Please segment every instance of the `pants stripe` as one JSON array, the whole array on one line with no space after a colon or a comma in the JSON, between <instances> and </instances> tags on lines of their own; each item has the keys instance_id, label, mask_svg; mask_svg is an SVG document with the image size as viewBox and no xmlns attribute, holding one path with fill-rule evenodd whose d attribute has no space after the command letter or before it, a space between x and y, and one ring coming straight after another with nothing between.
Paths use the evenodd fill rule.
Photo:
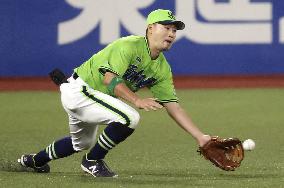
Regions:
<instances>
[{"instance_id":1,"label":"pants stripe","mask_svg":"<svg viewBox=\"0 0 284 188\"><path fill-rule=\"evenodd\" d=\"M126 123L125 125L128 126L130 125L130 120L128 116L124 113L112 106L101 100L97 98L93 95L90 94L87 90L86 86L83 86L83 90L81 91L85 94L84 95L96 102L107 108L112 111L121 116L125 119Z\"/></svg>"}]
</instances>

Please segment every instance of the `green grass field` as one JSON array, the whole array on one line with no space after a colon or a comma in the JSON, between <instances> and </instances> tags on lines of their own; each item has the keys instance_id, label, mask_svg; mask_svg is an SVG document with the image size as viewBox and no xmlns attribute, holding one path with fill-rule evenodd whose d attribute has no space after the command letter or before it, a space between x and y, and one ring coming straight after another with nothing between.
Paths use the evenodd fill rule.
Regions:
<instances>
[{"instance_id":1,"label":"green grass field","mask_svg":"<svg viewBox=\"0 0 284 188\"><path fill-rule=\"evenodd\" d=\"M243 140L249 138L255 139L256 145L256 150L245 153L245 158L240 168L233 172L225 172L215 167L198 155L196 151L197 147L192 137L188 135L169 118L164 110L156 112L141 112L141 122L135 133L126 141L118 146L110 152L106 159L108 163L119 175L118 179L100 178L94 178L83 173L80 167L80 163L83 153L79 153L67 158L51 162L51 174L38 174L30 172L24 172L16 162L17 158L22 154L36 152L44 148L54 140L68 134L67 116L61 106L59 92L0 92L1 109L0 138L0 187L93 187L97 188L104 187L110 188L125 187L161 188L172 187L259 187L284 187L284 139L283 135L284 115L284 89L236 89L206 90L177 90L182 105L190 114L195 123L206 133L223 137L238 137ZM141 95L150 95L144 91Z\"/></svg>"}]
</instances>

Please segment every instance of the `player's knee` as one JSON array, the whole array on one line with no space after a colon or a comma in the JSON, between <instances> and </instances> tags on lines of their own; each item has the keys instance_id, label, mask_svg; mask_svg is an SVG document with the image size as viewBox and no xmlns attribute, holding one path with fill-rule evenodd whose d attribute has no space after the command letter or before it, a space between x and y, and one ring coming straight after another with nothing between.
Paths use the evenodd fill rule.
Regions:
<instances>
[{"instance_id":1,"label":"player's knee","mask_svg":"<svg viewBox=\"0 0 284 188\"><path fill-rule=\"evenodd\" d=\"M140 115L137 111L133 111L130 116L130 123L129 127L133 129L134 129L138 126L140 119Z\"/></svg>"}]
</instances>

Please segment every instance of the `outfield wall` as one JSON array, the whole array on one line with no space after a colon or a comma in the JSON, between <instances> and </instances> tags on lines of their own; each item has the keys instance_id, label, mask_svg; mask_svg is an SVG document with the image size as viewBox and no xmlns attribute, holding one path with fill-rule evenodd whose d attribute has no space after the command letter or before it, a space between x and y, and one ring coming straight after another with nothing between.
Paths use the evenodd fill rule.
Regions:
<instances>
[{"instance_id":1,"label":"outfield wall","mask_svg":"<svg viewBox=\"0 0 284 188\"><path fill-rule=\"evenodd\" d=\"M284 75L284 1L268 0L255 0L251 1L229 0L147 0L140 1L104 0L63 0L57 1L39 0L1 0L0 5L0 66L0 77L23 77L46 76L55 66L63 69L67 74L71 73L73 68L79 65L112 41L120 37L131 34L144 35L146 15L152 10L157 8L172 9L179 19L183 20L186 24L186 29L178 33L177 41L171 51L165 53L172 67L174 75L199 76L250 75Z\"/></svg>"}]
</instances>

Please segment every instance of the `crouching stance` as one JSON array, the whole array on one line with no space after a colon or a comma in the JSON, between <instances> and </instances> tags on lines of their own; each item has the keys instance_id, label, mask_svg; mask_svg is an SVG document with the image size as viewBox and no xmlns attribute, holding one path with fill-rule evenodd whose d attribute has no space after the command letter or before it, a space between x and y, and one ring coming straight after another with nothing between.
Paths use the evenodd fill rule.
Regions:
<instances>
[{"instance_id":1,"label":"crouching stance","mask_svg":"<svg viewBox=\"0 0 284 188\"><path fill-rule=\"evenodd\" d=\"M173 83L171 68L162 52L170 49L175 40L177 30L182 30L185 26L183 22L177 21L171 11L159 9L152 12L148 15L147 22L146 36L130 36L121 38L110 44L74 70L73 75L67 80L63 78L60 87L62 104L69 117L70 136L57 140L36 154L22 155L19 160L20 164L26 167L32 168L37 172L50 172L48 161L66 157L80 151L90 149L88 153L83 156L81 166L84 171L89 173L95 177L116 177L117 175L108 167L104 161L106 154L113 148L123 141L133 133L139 122L139 115L136 110L121 100L123 99L138 109L143 109L147 111L160 109L165 107L167 112L177 123L182 128L196 140L199 146L203 146L210 138L210 136L203 134L193 123L190 118L180 106L175 91ZM153 98L141 98L135 92L142 88L148 88L153 95ZM108 125L95 141L98 125ZM56 84L59 80L55 79Z\"/></svg>"},{"instance_id":2,"label":"crouching stance","mask_svg":"<svg viewBox=\"0 0 284 188\"><path fill-rule=\"evenodd\" d=\"M37 154L23 155L19 161L22 165L33 168L38 172L49 172L48 162L57 159L69 156L77 152L90 149L90 151L83 157L81 166L83 170L95 176L103 176L112 177L117 175L109 169L103 160L107 153L118 144L123 141L134 132L134 130L138 124L140 118L137 111L125 103L111 96L91 88L75 73L68 79L68 83L63 83L60 87L62 104L69 117L70 136L61 139L54 142L38 153ZM97 131L99 125L103 125L107 125L102 134L98 136L98 141L94 143Z\"/></svg>"},{"instance_id":3,"label":"crouching stance","mask_svg":"<svg viewBox=\"0 0 284 188\"><path fill-rule=\"evenodd\" d=\"M69 117L70 136L57 140L38 153L37 154L23 155L19 161L22 165L33 168L38 172L49 172L48 162L57 159L69 156L77 152L90 149L90 151L83 157L81 166L83 170L95 176L113 177L117 175L109 169L103 160L107 153L118 144L123 141L134 132L134 130L138 124L140 118L137 111L125 103L111 96L95 90L91 88L75 73L68 79L68 83L63 83L60 87L62 104ZM98 136L97 142L95 143L96 134L99 125L107 125L102 134Z\"/></svg>"}]
</instances>

